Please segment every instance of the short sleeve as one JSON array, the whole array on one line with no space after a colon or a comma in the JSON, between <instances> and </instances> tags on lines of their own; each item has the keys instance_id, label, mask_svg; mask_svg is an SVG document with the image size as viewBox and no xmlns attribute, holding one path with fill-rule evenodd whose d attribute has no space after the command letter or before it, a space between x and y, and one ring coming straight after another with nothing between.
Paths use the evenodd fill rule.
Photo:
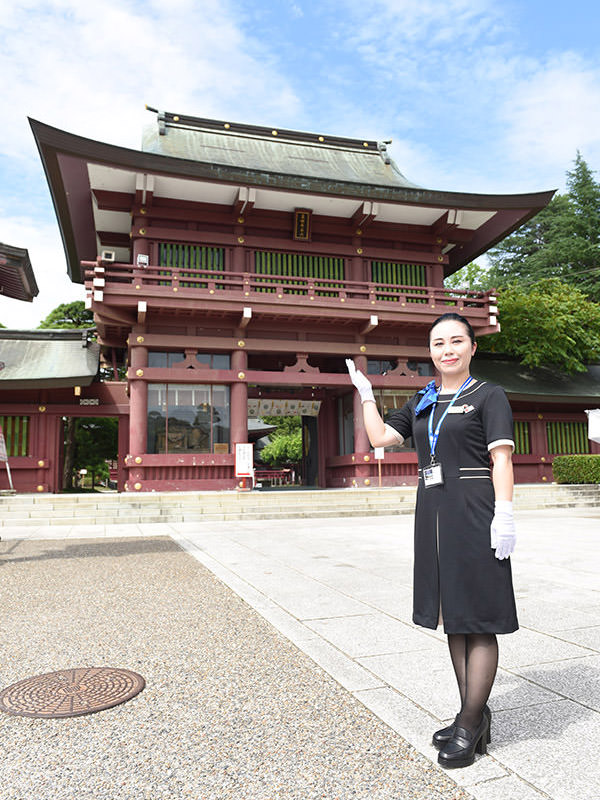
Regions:
<instances>
[{"instance_id":1,"label":"short sleeve","mask_svg":"<svg viewBox=\"0 0 600 800\"><path fill-rule=\"evenodd\" d=\"M385 419L385 423L401 436L405 440L412 435L413 413L414 398L407 402L404 406L398 409L394 409Z\"/></svg>"},{"instance_id":2,"label":"short sleeve","mask_svg":"<svg viewBox=\"0 0 600 800\"><path fill-rule=\"evenodd\" d=\"M480 412L488 450L500 445L510 445L514 451L514 439L512 411L504 390L499 386L492 386L483 404Z\"/></svg>"}]
</instances>

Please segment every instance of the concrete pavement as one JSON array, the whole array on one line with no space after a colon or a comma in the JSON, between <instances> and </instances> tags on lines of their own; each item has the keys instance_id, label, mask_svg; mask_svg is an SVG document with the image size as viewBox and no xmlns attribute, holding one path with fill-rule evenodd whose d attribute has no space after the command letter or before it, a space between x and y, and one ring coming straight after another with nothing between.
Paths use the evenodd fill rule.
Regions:
<instances>
[{"instance_id":1,"label":"concrete pavement","mask_svg":"<svg viewBox=\"0 0 600 800\"><path fill-rule=\"evenodd\" d=\"M54 527L2 530L2 539L146 536L168 535L236 593L351 694L434 763L438 755L429 742L433 730L455 717L458 696L443 633L416 628L411 620L412 516L236 522ZM500 668L490 703L494 716L489 755L478 758L472 767L447 773L478 800L599 800L600 772L595 746L600 736L600 511L593 509L553 510L517 513L518 547L512 562L521 630L500 640Z\"/></svg>"}]
</instances>

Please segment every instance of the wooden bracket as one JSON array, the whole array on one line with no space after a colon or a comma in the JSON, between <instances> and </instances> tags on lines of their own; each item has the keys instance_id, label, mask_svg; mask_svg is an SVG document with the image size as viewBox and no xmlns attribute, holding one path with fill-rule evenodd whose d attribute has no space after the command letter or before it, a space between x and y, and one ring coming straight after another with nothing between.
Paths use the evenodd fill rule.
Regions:
<instances>
[{"instance_id":1,"label":"wooden bracket","mask_svg":"<svg viewBox=\"0 0 600 800\"><path fill-rule=\"evenodd\" d=\"M368 323L367 322L359 332L362 335L366 334L373 330L374 328L378 326L378 315L370 315L370 319Z\"/></svg>"}]
</instances>

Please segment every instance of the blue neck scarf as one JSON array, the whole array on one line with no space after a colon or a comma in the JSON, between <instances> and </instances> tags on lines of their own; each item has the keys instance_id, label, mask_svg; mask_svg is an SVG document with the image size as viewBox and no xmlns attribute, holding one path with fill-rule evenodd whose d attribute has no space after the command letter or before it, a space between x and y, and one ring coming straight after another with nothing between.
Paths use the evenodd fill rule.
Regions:
<instances>
[{"instance_id":1,"label":"blue neck scarf","mask_svg":"<svg viewBox=\"0 0 600 800\"><path fill-rule=\"evenodd\" d=\"M415 414L417 415L431 406L436 403L438 395L435 383L435 380L432 380L422 389L417 392L418 395L423 395L415 408Z\"/></svg>"}]
</instances>

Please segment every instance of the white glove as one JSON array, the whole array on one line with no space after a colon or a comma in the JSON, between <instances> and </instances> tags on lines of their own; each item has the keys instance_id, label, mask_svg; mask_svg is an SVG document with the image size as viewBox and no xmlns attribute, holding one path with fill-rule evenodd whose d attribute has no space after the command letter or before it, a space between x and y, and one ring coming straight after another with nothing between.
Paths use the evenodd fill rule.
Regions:
<instances>
[{"instance_id":1,"label":"white glove","mask_svg":"<svg viewBox=\"0 0 600 800\"><path fill-rule=\"evenodd\" d=\"M354 361L347 357L346 363L350 376L352 382L360 394L361 402L371 401L375 402L371 383L369 381L360 370L357 370Z\"/></svg>"},{"instance_id":2,"label":"white glove","mask_svg":"<svg viewBox=\"0 0 600 800\"><path fill-rule=\"evenodd\" d=\"M495 557L500 560L507 558L513 553L516 543L516 530L513 515L513 505L511 501L503 500L497 500L495 503L495 511L491 526L491 547L495 549Z\"/></svg>"}]
</instances>

